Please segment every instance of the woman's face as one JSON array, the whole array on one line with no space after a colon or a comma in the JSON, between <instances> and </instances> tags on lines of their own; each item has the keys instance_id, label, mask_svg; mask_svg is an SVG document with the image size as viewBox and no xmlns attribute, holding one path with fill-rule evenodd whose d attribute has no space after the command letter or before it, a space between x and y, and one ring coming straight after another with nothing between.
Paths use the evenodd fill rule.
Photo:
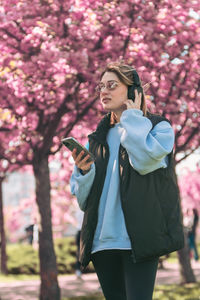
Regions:
<instances>
[{"instance_id":1,"label":"woman's face","mask_svg":"<svg viewBox=\"0 0 200 300\"><path fill-rule=\"evenodd\" d=\"M100 98L103 108L107 111L118 112L122 112L125 108L124 102L127 100L127 86L121 82L120 81L116 74L112 72L106 72L103 76L100 82Z\"/></svg>"}]
</instances>

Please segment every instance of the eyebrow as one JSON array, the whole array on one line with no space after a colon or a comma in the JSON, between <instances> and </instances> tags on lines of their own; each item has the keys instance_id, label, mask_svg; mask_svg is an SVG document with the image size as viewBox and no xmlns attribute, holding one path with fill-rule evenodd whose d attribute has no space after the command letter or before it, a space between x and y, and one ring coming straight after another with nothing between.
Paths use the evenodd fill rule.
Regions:
<instances>
[{"instance_id":1,"label":"eyebrow","mask_svg":"<svg viewBox=\"0 0 200 300\"><path fill-rule=\"evenodd\" d=\"M119 81L116 80L109 80L106 82L114 82L112 81L117 82ZM100 83L103 83L101 80Z\"/></svg>"}]
</instances>

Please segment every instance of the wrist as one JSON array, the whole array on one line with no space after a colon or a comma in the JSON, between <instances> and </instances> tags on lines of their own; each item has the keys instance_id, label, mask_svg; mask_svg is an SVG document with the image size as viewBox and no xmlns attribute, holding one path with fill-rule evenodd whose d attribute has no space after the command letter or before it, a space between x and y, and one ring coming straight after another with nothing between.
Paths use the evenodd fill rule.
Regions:
<instances>
[{"instance_id":1,"label":"wrist","mask_svg":"<svg viewBox=\"0 0 200 300\"><path fill-rule=\"evenodd\" d=\"M79 169L81 174L83 175L87 174L90 170L90 168L87 170L85 170Z\"/></svg>"}]
</instances>

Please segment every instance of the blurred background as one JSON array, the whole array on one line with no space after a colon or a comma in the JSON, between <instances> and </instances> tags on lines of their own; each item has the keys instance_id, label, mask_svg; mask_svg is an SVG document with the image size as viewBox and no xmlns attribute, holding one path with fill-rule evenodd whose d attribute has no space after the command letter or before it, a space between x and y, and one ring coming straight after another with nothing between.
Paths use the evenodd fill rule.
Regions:
<instances>
[{"instance_id":1,"label":"blurred background","mask_svg":"<svg viewBox=\"0 0 200 300\"><path fill-rule=\"evenodd\" d=\"M200 95L199 86L200 22L199 1L193 0L156 1L134 0L120 1L69 0L1 0L0 5L0 228L1 254L1 273L6 274L39 274L41 282L40 291L40 299L45 299L47 292L49 300L60 300L60 291L57 277L58 273L73 273L76 262L76 253L75 236L78 229L77 212L79 210L75 199L70 195L69 180L73 167L73 162L69 151L61 145L61 139L72 135L84 145L87 140L87 135L93 131L97 123L104 114L95 90L101 72L107 63L122 60L136 68L144 85L148 86L146 93L149 111L163 115L169 119L174 129L175 135L174 155L185 229L186 247L175 255L180 269L181 282L188 283L196 281L190 260L198 261L198 247L200 240L200 225L197 218L200 213ZM92 272L91 266L87 272Z\"/></svg>"}]
</instances>

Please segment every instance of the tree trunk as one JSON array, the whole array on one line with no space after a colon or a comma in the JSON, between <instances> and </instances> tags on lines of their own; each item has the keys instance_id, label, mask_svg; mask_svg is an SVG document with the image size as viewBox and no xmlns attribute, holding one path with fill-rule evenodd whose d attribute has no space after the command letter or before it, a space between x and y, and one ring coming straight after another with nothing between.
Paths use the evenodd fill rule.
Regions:
<instances>
[{"instance_id":1,"label":"tree trunk","mask_svg":"<svg viewBox=\"0 0 200 300\"><path fill-rule=\"evenodd\" d=\"M53 243L52 227L51 216L50 191L50 181L48 161L48 156L42 157L37 156L34 160L33 165L34 172L36 183L36 199L38 206L40 215L39 236L39 247L40 269L41 284L40 289L40 300L60 300L60 290L58 284L57 276L58 274L57 269L56 258Z\"/></svg>"},{"instance_id":2,"label":"tree trunk","mask_svg":"<svg viewBox=\"0 0 200 300\"><path fill-rule=\"evenodd\" d=\"M3 197L2 188L3 178L0 178L0 239L1 257L1 273L6 274L8 273L7 268L7 263L6 246L6 240L5 235L4 222L3 205Z\"/></svg>"},{"instance_id":3,"label":"tree trunk","mask_svg":"<svg viewBox=\"0 0 200 300\"><path fill-rule=\"evenodd\" d=\"M185 234L185 247L177 252L178 253L178 257L180 265L180 271L181 279L181 283L192 283L196 282L195 276L192 269L191 264L189 252L189 247L188 245L186 233Z\"/></svg>"},{"instance_id":4,"label":"tree trunk","mask_svg":"<svg viewBox=\"0 0 200 300\"><path fill-rule=\"evenodd\" d=\"M189 283L196 282L195 276L193 270L191 266L190 256L189 253L189 248L186 233L184 232L185 245L184 248L178 251L177 252L180 266L180 270L181 282L184 283ZM175 174L175 179L178 186L178 181L176 173ZM180 190L179 193L179 197L181 200L180 194Z\"/></svg>"}]
</instances>

